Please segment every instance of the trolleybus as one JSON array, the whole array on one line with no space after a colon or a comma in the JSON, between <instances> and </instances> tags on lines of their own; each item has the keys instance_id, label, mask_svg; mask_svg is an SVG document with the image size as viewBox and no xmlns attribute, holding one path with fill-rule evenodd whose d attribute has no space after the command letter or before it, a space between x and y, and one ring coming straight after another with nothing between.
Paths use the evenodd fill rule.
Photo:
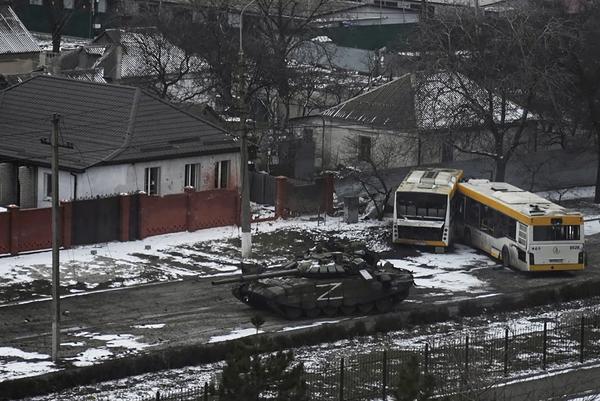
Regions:
<instances>
[{"instance_id":1,"label":"trolleybus","mask_svg":"<svg viewBox=\"0 0 600 401\"><path fill-rule=\"evenodd\" d=\"M506 268L510 266L523 271L563 271L584 269L584 240L583 217L581 213L568 210L539 196L503 182L491 182L487 180L472 180L458 184L459 197L458 216L456 227L462 235L465 243L482 250L501 261Z\"/></svg>"},{"instance_id":2,"label":"trolleybus","mask_svg":"<svg viewBox=\"0 0 600 401\"><path fill-rule=\"evenodd\" d=\"M456 208L452 207L454 203L453 199L457 189L457 185L463 174L462 170L425 168L411 170L402 182L395 193L393 224L393 243L431 246L435 247L436 252L443 252L451 243L452 232L451 228Z\"/></svg>"}]
</instances>

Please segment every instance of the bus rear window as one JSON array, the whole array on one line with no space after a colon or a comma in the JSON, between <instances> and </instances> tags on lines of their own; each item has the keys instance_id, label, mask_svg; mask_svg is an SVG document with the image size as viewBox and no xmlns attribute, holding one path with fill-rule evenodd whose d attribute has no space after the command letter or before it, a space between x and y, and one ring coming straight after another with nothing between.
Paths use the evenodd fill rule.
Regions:
<instances>
[{"instance_id":1,"label":"bus rear window","mask_svg":"<svg viewBox=\"0 0 600 401\"><path fill-rule=\"evenodd\" d=\"M565 241L580 240L580 225L556 225L554 226L533 226L533 241Z\"/></svg>"}]
</instances>

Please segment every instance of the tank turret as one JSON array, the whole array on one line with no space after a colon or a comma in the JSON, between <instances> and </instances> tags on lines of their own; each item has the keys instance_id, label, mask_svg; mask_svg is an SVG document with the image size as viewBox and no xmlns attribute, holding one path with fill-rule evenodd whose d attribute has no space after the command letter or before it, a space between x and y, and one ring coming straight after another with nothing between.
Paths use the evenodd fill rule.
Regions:
<instances>
[{"instance_id":1,"label":"tank turret","mask_svg":"<svg viewBox=\"0 0 600 401\"><path fill-rule=\"evenodd\" d=\"M227 284L236 284L232 290L234 296L243 302L255 308L270 310L290 319L296 319L302 316L312 318L322 315L331 316L376 311L381 313L390 311L395 305L407 297L413 284L413 277L410 271L403 269L398 269L387 263L383 266L373 265L367 262L375 260L372 253L358 252L348 253L337 251L313 253L302 259L287 264L280 269L254 269L265 271L212 281L214 285Z\"/></svg>"}]
</instances>

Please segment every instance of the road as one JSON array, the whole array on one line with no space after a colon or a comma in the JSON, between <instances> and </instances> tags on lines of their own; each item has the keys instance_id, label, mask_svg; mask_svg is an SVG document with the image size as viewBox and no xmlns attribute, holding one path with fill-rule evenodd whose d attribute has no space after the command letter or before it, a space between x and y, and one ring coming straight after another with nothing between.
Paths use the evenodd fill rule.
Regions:
<instances>
[{"instance_id":1,"label":"road","mask_svg":"<svg viewBox=\"0 0 600 401\"><path fill-rule=\"evenodd\" d=\"M83 331L104 334L131 334L140 337L142 342L155 345L155 349L171 346L209 341L210 337L227 334L239 327L250 327L249 321L255 312L232 297L229 286L212 286L209 279L181 281L143 286L112 291L94 292L61 299L61 309L64 313L61 324L63 336L62 342L74 342L82 340L75 335ZM40 301L23 304L0 307L0 345L18 348L25 351L48 353L51 338L50 301ZM480 269L472 273L479 277L485 277L489 284L488 294L529 291L533 289L551 287L569 283L600 279L600 234L588 239L588 247L590 267L582 273L531 275L503 269ZM414 288L409 298L412 302L404 302L396 306L396 311L408 311L421 308L425 304L429 306L434 298L438 302L449 302L456 298L464 299L474 295L466 293L456 294L432 294L430 289ZM269 314L262 329L266 331L276 331L292 325L307 325L308 321L291 322ZM166 324L162 328L154 330L133 327L148 324ZM77 348L64 347L64 357L74 356L78 352Z\"/></svg>"}]
</instances>

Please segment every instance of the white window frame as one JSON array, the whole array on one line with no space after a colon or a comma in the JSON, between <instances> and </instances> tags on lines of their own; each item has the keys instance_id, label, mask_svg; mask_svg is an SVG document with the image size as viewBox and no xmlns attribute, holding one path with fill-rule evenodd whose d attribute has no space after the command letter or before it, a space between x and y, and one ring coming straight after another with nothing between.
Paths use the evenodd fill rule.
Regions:
<instances>
[{"instance_id":1,"label":"white window frame","mask_svg":"<svg viewBox=\"0 0 600 401\"><path fill-rule=\"evenodd\" d=\"M161 174L160 167L156 166L150 167L145 168L144 181L144 191L149 195L160 195L160 188ZM155 175L154 179L155 185L152 184L152 175Z\"/></svg>"},{"instance_id":2,"label":"white window frame","mask_svg":"<svg viewBox=\"0 0 600 401\"><path fill-rule=\"evenodd\" d=\"M191 163L185 165L184 176L184 187L193 187L197 190L199 190L201 186L201 163Z\"/></svg>"},{"instance_id":3,"label":"white window frame","mask_svg":"<svg viewBox=\"0 0 600 401\"><path fill-rule=\"evenodd\" d=\"M230 160L222 160L215 163L215 178L214 183L216 189L221 189L228 188L229 184L229 180L231 167L231 163Z\"/></svg>"}]
</instances>

